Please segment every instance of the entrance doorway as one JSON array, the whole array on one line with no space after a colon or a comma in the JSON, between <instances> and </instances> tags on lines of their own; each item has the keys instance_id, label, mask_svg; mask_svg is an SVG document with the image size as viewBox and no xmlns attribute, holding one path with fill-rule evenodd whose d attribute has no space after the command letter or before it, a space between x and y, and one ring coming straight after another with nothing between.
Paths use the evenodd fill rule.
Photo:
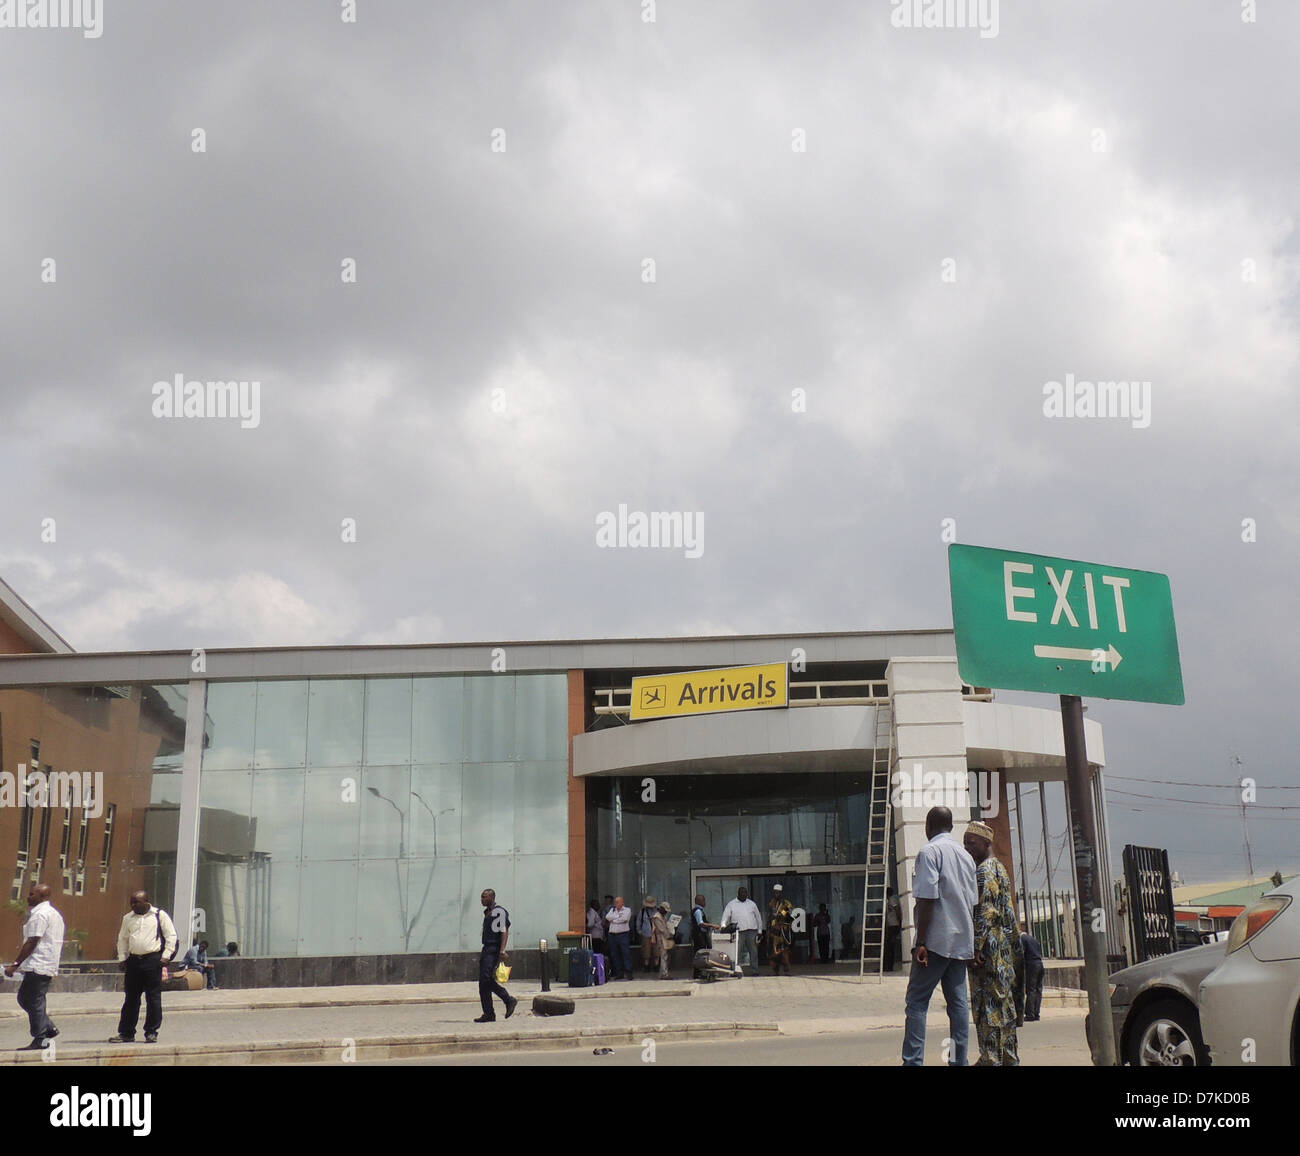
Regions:
<instances>
[{"instance_id":1,"label":"entrance doorway","mask_svg":"<svg viewBox=\"0 0 1300 1156\"><path fill-rule=\"evenodd\" d=\"M773 896L773 885L782 884L784 897L797 909L802 908L806 914L805 930L794 934L792 959L797 963L815 963L819 961L813 919L822 903L826 904L831 920L831 958L833 962L851 963L856 967L859 961L864 888L864 870L837 866L784 868L694 870L691 874L692 894L704 895L706 914L711 922L719 922L727 903L736 898L737 888L745 886L766 922L767 905ZM760 957L766 961L764 945L760 943Z\"/></svg>"}]
</instances>

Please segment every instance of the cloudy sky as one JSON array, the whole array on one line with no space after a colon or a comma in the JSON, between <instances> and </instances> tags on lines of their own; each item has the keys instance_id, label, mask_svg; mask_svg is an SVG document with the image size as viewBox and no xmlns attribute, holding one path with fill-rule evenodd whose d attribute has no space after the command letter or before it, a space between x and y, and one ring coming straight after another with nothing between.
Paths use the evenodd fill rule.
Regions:
<instances>
[{"instance_id":1,"label":"cloudy sky","mask_svg":"<svg viewBox=\"0 0 1300 1156\"><path fill-rule=\"evenodd\" d=\"M1105 730L1112 789L1233 803L1232 793L1141 780L1228 784L1234 755L1265 788L1250 827L1257 867L1299 869L1300 784L1288 706L1299 685L1300 466L1297 198L1300 5L1263 0L1249 23L1238 0L1000 2L996 37L972 28L895 28L890 0L798 5L751 0L448 4L360 0L349 24L337 0L205 3L107 0L99 39L71 30L0 29L0 366L0 573L80 650L948 627L945 518L960 540L1168 572L1178 617L1187 706L1091 703ZM1164 844L1188 878L1243 877L1240 818L1231 808L1112 797L1112 841ZM599 548L596 517L619 508L703 514L703 551ZM259 381L257 421L154 416L153 386L181 379ZM1149 382L1149 420L1044 416L1044 383L1067 379Z\"/></svg>"}]
</instances>

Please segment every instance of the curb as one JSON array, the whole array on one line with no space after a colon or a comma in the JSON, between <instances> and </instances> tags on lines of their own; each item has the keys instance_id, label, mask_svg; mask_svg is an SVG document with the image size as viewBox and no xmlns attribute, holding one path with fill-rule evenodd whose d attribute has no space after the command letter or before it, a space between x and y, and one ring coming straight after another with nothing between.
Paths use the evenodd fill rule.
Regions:
<instances>
[{"instance_id":1,"label":"curb","mask_svg":"<svg viewBox=\"0 0 1300 1156\"><path fill-rule=\"evenodd\" d=\"M207 1013L312 1009L347 1007L415 1006L451 1004L478 1004L480 997L475 993L462 996L380 996L351 998L309 998L295 1001L253 1000L237 1003L210 1003L203 1006L183 1006L169 1002L163 1007L166 1015L202 1012ZM682 989L598 992L582 989L552 988L553 993L565 994L576 1000L689 997L695 994L694 985ZM117 1016L122 1002L118 997L112 1003L93 1008L60 1008L53 1002L51 1008L59 1020L76 1016ZM8 1010L0 1012L0 1021L11 1019L26 1021L26 1012ZM518 998L523 999L542 993L540 987L535 991L520 991ZM202 996L201 992L172 994Z\"/></svg>"},{"instance_id":2,"label":"curb","mask_svg":"<svg viewBox=\"0 0 1300 1156\"><path fill-rule=\"evenodd\" d=\"M256 1041L203 1045L97 1047L56 1050L57 1060L47 1061L40 1052L16 1052L0 1059L0 1065L16 1066L46 1063L92 1066L153 1066L268 1065L363 1062L500 1051L549 1050L585 1046L639 1045L650 1035L659 1043L741 1038L751 1034L778 1037L777 1025L722 1021L679 1025L657 1024L626 1027L516 1033L487 1036L467 1032L421 1036L390 1036L351 1040L350 1058L344 1059L346 1040Z\"/></svg>"}]
</instances>

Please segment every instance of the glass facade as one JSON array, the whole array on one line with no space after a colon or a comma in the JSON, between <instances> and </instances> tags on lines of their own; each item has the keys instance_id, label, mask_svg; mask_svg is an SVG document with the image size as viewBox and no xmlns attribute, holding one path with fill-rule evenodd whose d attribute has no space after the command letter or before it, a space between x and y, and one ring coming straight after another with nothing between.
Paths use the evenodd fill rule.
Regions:
<instances>
[{"instance_id":1,"label":"glass facade","mask_svg":"<svg viewBox=\"0 0 1300 1156\"><path fill-rule=\"evenodd\" d=\"M769 896L764 882L782 881L795 906L828 902L836 925L861 922L862 882L867 840L869 779L865 773L662 775L654 779L654 799L648 798L640 776L590 780L587 787L588 877L595 898L620 894L637 909L646 895L669 900L674 911L685 914L696 891L706 895L710 917L717 917L738 886L746 886L761 907ZM808 872L806 868L845 865L845 872ZM689 939L684 922L678 933L680 942Z\"/></svg>"},{"instance_id":2,"label":"glass facade","mask_svg":"<svg viewBox=\"0 0 1300 1156\"><path fill-rule=\"evenodd\" d=\"M142 888L168 906L174 889L187 685L166 685L27 688L0 691L0 863L3 867L9 939L17 943L26 913L26 896L32 883L42 880L52 888L51 900L66 920L65 961L113 958L120 923L133 891Z\"/></svg>"},{"instance_id":3,"label":"glass facade","mask_svg":"<svg viewBox=\"0 0 1300 1156\"><path fill-rule=\"evenodd\" d=\"M204 914L207 938L214 944L236 941L244 955L337 955L478 950L481 927L480 891L491 886L511 913L515 943L551 938L568 924L567 786L568 774L567 680L564 674L478 674L419 677L211 683L208 688L200 790L200 843L196 905Z\"/></svg>"}]
</instances>

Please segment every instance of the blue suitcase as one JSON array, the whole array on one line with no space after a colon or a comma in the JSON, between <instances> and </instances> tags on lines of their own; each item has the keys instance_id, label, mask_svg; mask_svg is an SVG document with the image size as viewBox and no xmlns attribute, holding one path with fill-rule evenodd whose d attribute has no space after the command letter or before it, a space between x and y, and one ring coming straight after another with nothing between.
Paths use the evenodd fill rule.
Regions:
<instances>
[{"instance_id":1,"label":"blue suitcase","mask_svg":"<svg viewBox=\"0 0 1300 1156\"><path fill-rule=\"evenodd\" d=\"M581 940L583 946L571 950L569 954L569 969L568 986L572 988L583 988L591 986L595 983L595 971L594 954L591 949L589 936Z\"/></svg>"}]
</instances>

